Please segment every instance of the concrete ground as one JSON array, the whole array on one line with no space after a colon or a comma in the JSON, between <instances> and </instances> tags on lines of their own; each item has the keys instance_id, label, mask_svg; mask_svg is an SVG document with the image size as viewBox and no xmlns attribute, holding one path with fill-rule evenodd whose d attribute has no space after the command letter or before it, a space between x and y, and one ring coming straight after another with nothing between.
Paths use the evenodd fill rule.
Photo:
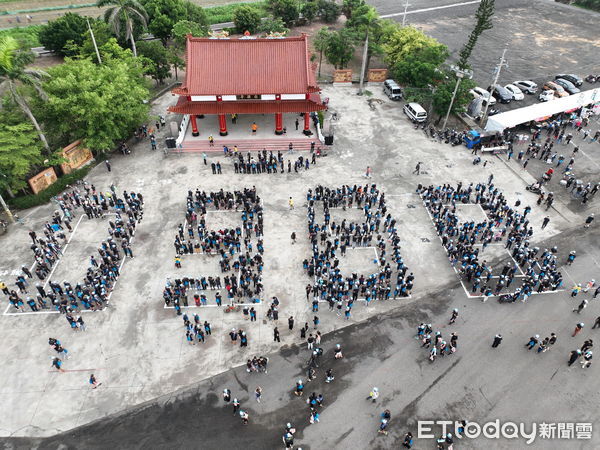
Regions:
<instances>
[{"instance_id":1,"label":"concrete ground","mask_svg":"<svg viewBox=\"0 0 600 450\"><path fill-rule=\"evenodd\" d=\"M277 448L286 420L298 427L297 441L305 448L397 448L405 430L411 429L416 436L416 419L544 421L595 422L598 412L594 383L595 364L587 371L564 365L569 351L595 332L590 329L599 308L594 301L579 317L570 312L574 304L567 293L537 296L526 304L502 305L467 298L446 258L426 212L414 192L418 183L484 182L491 173L509 200L532 204L531 220L536 246L559 245L561 258L575 247L579 254L575 264L566 270L568 283L597 279L597 232L583 233L583 215L568 210L559 198L547 229L539 230L545 211L534 206L535 196L523 189L533 178L491 156L486 167L472 165L470 151L431 141L402 115L401 106L384 98L377 88L372 92L384 102L373 111L353 88L327 87L324 91L339 112L334 150L305 173L270 175L234 175L230 160L212 155L223 164L223 175L213 175L198 155L168 156L150 151L147 141L134 148L131 156L113 156L111 173L101 164L86 179L104 191L113 182L118 188L143 192L146 209L132 248L136 258L126 262L107 311L86 314L88 331L74 335L63 318L53 314L2 315L0 335L7 356L0 372L0 430L8 447L160 448L191 447ZM319 311L326 355L315 386L307 386L308 392L323 392L326 400L320 424L308 428L307 406L291 394L296 378L305 376L303 369L308 355L300 346L298 326L311 318L303 289L310 280L302 273L302 260L309 256L304 203L307 188L317 185L363 184L366 165L373 167L373 182L386 193L388 208L398 222L404 260L417 277L412 298L357 306L348 322L327 311ZM189 346L185 341L181 318L163 307L161 292L167 277L173 273L173 236L183 218L187 189L234 190L253 186L263 199L265 211L264 297L279 296L281 344L272 343L273 323L265 320L266 304L258 306L258 321L250 324L238 313L227 314L215 307L200 309L200 317L212 324L213 334L204 345ZM23 213L25 223L1 237L0 269L2 279L12 281L11 271L31 262L28 229L39 229L55 208L52 204ZM455 329L460 334L459 353L430 365L411 335L421 320L448 334L447 317L454 306L461 310ZM70 247L59 267L74 282L87 262L81 254L107 231L102 223L97 231L84 226L73 234L74 249L83 249L69 256ZM223 408L219 392L228 386L250 412L251 425L245 428ZM538 355L524 351L522 346L532 333L546 334L556 330L560 341L548 354ZM65 362L66 374L51 371L47 338L58 337L73 356ZM269 375L247 374L242 366L248 357L269 355ZM388 437L377 436L378 415L384 407L392 411L391 433ZM523 448L523 441L479 441L469 441L465 447ZM227 333L233 327L244 329L250 338L246 351L229 343ZM383 392L379 405L367 404L363 399L374 384ZM162 114L173 99L168 93L153 104L153 114ZM497 331L506 337L497 352L485 351ZM341 341L347 358L333 362L330 349ZM578 319L587 322L583 333L576 338L567 337ZM323 385L324 367L333 367L337 378L332 385ZM571 441L568 448L591 448L599 444L595 433L593 442ZM563 441L537 442L534 448L565 448ZM257 384L264 388L264 401L258 405L251 397ZM350 258L348 264L370 270L371 260ZM86 381L93 372L103 385L92 391ZM431 448L434 442L421 439L414 448ZM421 176L411 174L418 160L424 164ZM293 314L296 328L289 333L286 319ZM292 195L297 207L290 212L286 201ZM291 246L290 232L295 231L299 242ZM193 265L194 270L210 270L209 265Z\"/></svg>"}]
</instances>

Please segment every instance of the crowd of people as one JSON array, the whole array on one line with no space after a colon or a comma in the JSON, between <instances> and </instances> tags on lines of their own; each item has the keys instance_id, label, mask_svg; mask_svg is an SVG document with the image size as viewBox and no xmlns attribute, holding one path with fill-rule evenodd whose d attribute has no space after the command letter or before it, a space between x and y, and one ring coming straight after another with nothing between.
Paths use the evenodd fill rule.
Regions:
<instances>
[{"instance_id":1,"label":"crowd of people","mask_svg":"<svg viewBox=\"0 0 600 450\"><path fill-rule=\"evenodd\" d=\"M312 251L311 259L305 259L303 265L308 275L314 278L314 284L307 286L307 301L312 296L313 312L318 311L318 302L328 302L330 311L337 308L339 315L343 310L346 320L350 317L352 307L359 298L363 298L367 305L374 300L382 300L409 296L414 284L414 277L405 264L400 253L400 239L397 234L396 221L387 210L384 193L380 192L375 184L361 186L344 186L334 189L318 186L307 193L308 211L308 230ZM345 256L349 249L374 246L377 252L377 270L367 275L354 272L350 274L342 274L339 258ZM345 219L337 223L331 220L331 209L338 208L345 211L354 208L362 211L365 221L358 223ZM316 205L320 203L322 207L323 223L317 219Z\"/></svg>"},{"instance_id":2,"label":"crowd of people","mask_svg":"<svg viewBox=\"0 0 600 450\"><path fill-rule=\"evenodd\" d=\"M469 286L471 295L481 295L484 301L492 295L499 295L511 286L516 279L520 279L521 283L515 290L512 302L520 299L524 302L534 292L556 291L564 282L557 265L557 248L543 250L529 245L533 230L527 217L531 209L528 205L522 213L509 206L505 197L493 184L491 176L487 183L470 184L465 186L459 182L455 188L449 184L435 187L431 185L427 187L419 185L417 189L434 223L437 232L452 264L458 271ZM512 258L511 262L505 264L498 275L494 274L493 269L487 261L480 259L486 248L492 242L502 242ZM471 221L461 222L457 210L457 205L478 203L486 213L486 219L480 222Z\"/></svg>"},{"instance_id":3,"label":"crowd of people","mask_svg":"<svg viewBox=\"0 0 600 450\"><path fill-rule=\"evenodd\" d=\"M131 242L137 224L141 221L143 214L143 198L141 194L123 191L122 197L118 195L113 185L108 193L98 192L94 186L86 183L82 192L77 188L55 199L61 210L53 213L51 220L45 223L43 238L31 229L29 233L32 240L31 249L35 256L34 271L40 282L35 284L35 292L30 292L31 286L28 280L33 278L31 271L24 265L15 283L20 293L6 287L3 291L15 309L24 312L26 303L32 312L52 308L64 314L72 329L77 330L85 326L81 316L75 316L76 312L82 309L95 310L104 308L108 303L108 297L120 273L119 268L122 257L119 246L125 255L132 257ZM72 223L76 209L82 209L89 219L103 217L112 210L116 216L109 221L109 238L101 243L97 255L90 255L89 265L84 279L74 284L67 281L58 282L50 280L43 284L62 255L62 250L67 240L67 232L73 232Z\"/></svg>"},{"instance_id":4,"label":"crowd of people","mask_svg":"<svg viewBox=\"0 0 600 450\"><path fill-rule=\"evenodd\" d=\"M188 299L189 291L194 290L194 306L205 306L207 303L206 290L216 290L215 299L217 306L222 306L221 292L224 288L227 301L231 306L235 302L240 303L244 298L257 303L263 290L262 278L264 245L263 240L263 213L262 202L254 187L241 191L230 192L220 191L207 193L198 189L194 192L189 189L186 201L185 225L180 223L174 243L176 255L175 264L178 269L182 268L181 255L203 254L212 257L218 257L223 279L221 283L221 276L201 276L176 278L172 282L169 278L163 291L163 299L167 307L172 306L178 315L182 315L181 308L193 305ZM212 230L208 229L206 223L206 214L211 211L232 211L240 213L241 226Z\"/></svg>"},{"instance_id":5,"label":"crowd of people","mask_svg":"<svg viewBox=\"0 0 600 450\"><path fill-rule=\"evenodd\" d=\"M234 152L232 156L234 172L241 174L259 174L263 173L272 174L291 172L297 173L305 170L309 170L311 166L316 164L317 153L313 150L311 158L301 155L297 157L295 161L288 159L286 164L282 151L278 151L276 155L271 151L263 150L257 152L255 157L251 152L246 153L246 157L240 152ZM289 151L293 152L293 147L289 147Z\"/></svg>"},{"instance_id":6,"label":"crowd of people","mask_svg":"<svg viewBox=\"0 0 600 450\"><path fill-rule=\"evenodd\" d=\"M420 341L421 347L427 349L429 352L429 360L433 363L438 356L442 357L446 355L451 355L457 351L458 334L455 332L451 332L450 335L449 344L444 338L441 331L435 331L434 334L431 324L420 323L420 324L417 328L417 332L414 338ZM454 309L450 318L449 325L453 324L458 316L458 309Z\"/></svg>"}]
</instances>

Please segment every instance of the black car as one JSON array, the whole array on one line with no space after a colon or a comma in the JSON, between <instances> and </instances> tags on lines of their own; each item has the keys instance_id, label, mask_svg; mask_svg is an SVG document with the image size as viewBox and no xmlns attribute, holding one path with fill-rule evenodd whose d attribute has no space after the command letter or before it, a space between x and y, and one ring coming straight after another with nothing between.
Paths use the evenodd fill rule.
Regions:
<instances>
[{"instance_id":1,"label":"black car","mask_svg":"<svg viewBox=\"0 0 600 450\"><path fill-rule=\"evenodd\" d=\"M511 103L513 96L513 94L501 85L496 84L496 85L488 87L488 91L501 103Z\"/></svg>"},{"instance_id":2,"label":"black car","mask_svg":"<svg viewBox=\"0 0 600 450\"><path fill-rule=\"evenodd\" d=\"M555 80L558 79L563 79L568 81L574 85L578 87L582 85L584 80L580 77L574 74L561 74L555 76Z\"/></svg>"},{"instance_id":3,"label":"black car","mask_svg":"<svg viewBox=\"0 0 600 450\"><path fill-rule=\"evenodd\" d=\"M581 90L574 86L574 84L569 81L565 79L560 78L555 80L555 83L559 85L565 89L570 95L575 94L581 92L579 91Z\"/></svg>"}]
</instances>

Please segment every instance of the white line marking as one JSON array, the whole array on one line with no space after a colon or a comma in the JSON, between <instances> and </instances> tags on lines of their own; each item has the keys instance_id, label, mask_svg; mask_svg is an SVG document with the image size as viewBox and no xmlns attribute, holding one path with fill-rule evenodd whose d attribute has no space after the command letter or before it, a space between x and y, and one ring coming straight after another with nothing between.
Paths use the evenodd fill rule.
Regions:
<instances>
[{"instance_id":1,"label":"white line marking","mask_svg":"<svg viewBox=\"0 0 600 450\"><path fill-rule=\"evenodd\" d=\"M416 10L410 10L406 12L407 15L414 14L436 10L449 8L474 4L478 4L482 0L473 0L470 1L452 4L427 8ZM402 16L406 13L401 12L397 13L383 15L379 16L382 18L389 18L393 17Z\"/></svg>"}]
</instances>

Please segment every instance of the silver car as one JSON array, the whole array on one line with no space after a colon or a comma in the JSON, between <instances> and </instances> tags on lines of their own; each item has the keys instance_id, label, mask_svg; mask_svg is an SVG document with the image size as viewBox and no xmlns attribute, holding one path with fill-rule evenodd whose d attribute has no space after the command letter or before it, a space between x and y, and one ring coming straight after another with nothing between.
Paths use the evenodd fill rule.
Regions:
<instances>
[{"instance_id":1,"label":"silver car","mask_svg":"<svg viewBox=\"0 0 600 450\"><path fill-rule=\"evenodd\" d=\"M529 80L518 80L520 81L516 81L512 84L516 86L524 92L528 94L534 94L536 93L538 88L537 84Z\"/></svg>"}]
</instances>

